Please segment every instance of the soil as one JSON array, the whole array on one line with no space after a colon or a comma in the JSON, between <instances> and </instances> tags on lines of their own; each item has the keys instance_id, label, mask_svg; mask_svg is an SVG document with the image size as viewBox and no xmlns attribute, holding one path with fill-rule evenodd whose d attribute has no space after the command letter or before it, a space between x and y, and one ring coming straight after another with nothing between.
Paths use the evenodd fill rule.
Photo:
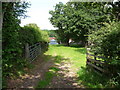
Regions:
<instances>
[{"instance_id":1,"label":"soil","mask_svg":"<svg viewBox=\"0 0 120 90\"><path fill-rule=\"evenodd\" d=\"M14 88L15 90L19 90L21 88L30 88L34 90L34 87L37 86L38 82L43 79L44 79L44 75L46 71L47 72L48 71L50 67L56 67L60 69L57 73L56 76L54 76L51 82L46 88L84 88L84 86L80 84L79 84L75 81L77 80L75 70L72 70L71 67L71 63L69 62L63 62L59 64L55 64L54 61L54 59L51 59L47 61L44 60L44 57L47 57L45 56L40 57L42 56L39 57L34 61L31 63L35 65L36 66L32 69L28 70L28 73L25 74L16 79L10 79L8 80L8 84L7 88Z\"/></svg>"}]
</instances>

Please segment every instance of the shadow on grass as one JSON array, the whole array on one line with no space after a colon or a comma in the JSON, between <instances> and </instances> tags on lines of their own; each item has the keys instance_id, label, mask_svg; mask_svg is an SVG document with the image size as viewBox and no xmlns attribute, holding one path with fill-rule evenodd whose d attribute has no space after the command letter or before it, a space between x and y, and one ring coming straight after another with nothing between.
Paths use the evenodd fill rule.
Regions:
<instances>
[{"instance_id":1,"label":"shadow on grass","mask_svg":"<svg viewBox=\"0 0 120 90\"><path fill-rule=\"evenodd\" d=\"M55 78L54 79L50 79L54 77L49 78L49 80L47 80L45 78L44 83L46 80L45 86L44 85L36 88L41 88L42 86L42 88L46 87L47 85L47 88L74 88L83 87L81 84L81 86L76 84L76 81L75 80L77 77L73 75L74 76L71 76L71 72L69 72L69 66L70 66L67 62L66 64L66 60L68 63L70 59L68 58L63 58L65 57L58 55L59 56L55 56L47 55L48 57L54 60L53 66L54 64L54 66L49 68L49 72L52 72L52 75L50 76L55 76ZM39 84L40 86L40 83Z\"/></svg>"},{"instance_id":2,"label":"shadow on grass","mask_svg":"<svg viewBox=\"0 0 120 90\"><path fill-rule=\"evenodd\" d=\"M49 55L45 55L45 59L49 59L45 61L53 60L51 67L49 67L49 69L46 73L45 71L44 77L43 79L39 81L37 86L34 88L77 88L84 87L84 86L76 84L76 81L74 81L78 78L77 77L73 75L74 76L71 76L71 72L69 72L69 68L70 64L66 63L69 62L70 59L68 58L64 58L64 57L59 55L55 56Z\"/></svg>"},{"instance_id":3,"label":"shadow on grass","mask_svg":"<svg viewBox=\"0 0 120 90\"><path fill-rule=\"evenodd\" d=\"M59 44L55 45L51 45L57 47L65 46L62 44Z\"/></svg>"},{"instance_id":4,"label":"shadow on grass","mask_svg":"<svg viewBox=\"0 0 120 90\"><path fill-rule=\"evenodd\" d=\"M33 65L29 66L29 70L28 68L25 68L27 73L26 73L23 75L22 75L19 77L18 78L9 80L7 83L9 82L9 85L7 85L7 88L17 88L15 87L20 88L43 88L47 86L48 84L49 86L49 84L54 76L55 76L57 71L59 71L59 68L56 67L56 63L61 63L61 62L69 59L62 57L64 56L58 56L46 55L42 55L38 57L37 56L36 60L34 60L31 64ZM23 73L24 72L20 72L19 70L19 74Z\"/></svg>"},{"instance_id":5,"label":"shadow on grass","mask_svg":"<svg viewBox=\"0 0 120 90\"><path fill-rule=\"evenodd\" d=\"M71 45L68 47L80 48L85 46L78 44L80 45L76 44L75 45Z\"/></svg>"},{"instance_id":6,"label":"shadow on grass","mask_svg":"<svg viewBox=\"0 0 120 90\"><path fill-rule=\"evenodd\" d=\"M78 78L78 82L83 84L84 85L88 88L117 88L120 86L116 83L118 82L116 82L112 79L109 79L111 78L104 75L99 76L101 75L99 75L91 69L89 69L84 67L80 67L82 68L76 73L80 76Z\"/></svg>"},{"instance_id":7,"label":"shadow on grass","mask_svg":"<svg viewBox=\"0 0 120 90\"><path fill-rule=\"evenodd\" d=\"M76 51L82 54L86 54L86 48L82 48L75 50Z\"/></svg>"},{"instance_id":8,"label":"shadow on grass","mask_svg":"<svg viewBox=\"0 0 120 90\"><path fill-rule=\"evenodd\" d=\"M84 49L84 46L82 45L76 45L78 44L68 46L63 44L56 44L58 45L53 45L51 46L59 47L63 46L70 47L79 48L83 47Z\"/></svg>"},{"instance_id":9,"label":"shadow on grass","mask_svg":"<svg viewBox=\"0 0 120 90\"><path fill-rule=\"evenodd\" d=\"M37 86L34 88L44 88L49 85L52 80L53 77L57 75L55 74L60 70L57 66L56 63L59 64L64 61L69 60L68 58L64 58L63 56L57 55L59 56L45 55L44 58L45 62L48 63L46 62L51 60L52 62L50 66L51 67L49 67L47 72L43 72L46 74L44 74L44 78L43 78L39 81ZM64 65L64 63L61 64ZM54 82L57 83L57 82L58 81Z\"/></svg>"},{"instance_id":10,"label":"shadow on grass","mask_svg":"<svg viewBox=\"0 0 120 90\"><path fill-rule=\"evenodd\" d=\"M56 55L58 56L46 55L45 55L44 59L45 61L54 60L54 63L59 63L63 61L69 60L69 58L64 58L64 56Z\"/></svg>"}]
</instances>

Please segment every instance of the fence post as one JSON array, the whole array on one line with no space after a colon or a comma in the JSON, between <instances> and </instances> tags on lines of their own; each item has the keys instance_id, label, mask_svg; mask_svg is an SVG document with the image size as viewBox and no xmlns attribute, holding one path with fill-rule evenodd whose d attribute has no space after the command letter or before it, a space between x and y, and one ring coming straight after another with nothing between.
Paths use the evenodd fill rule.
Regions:
<instances>
[{"instance_id":1,"label":"fence post","mask_svg":"<svg viewBox=\"0 0 120 90\"><path fill-rule=\"evenodd\" d=\"M89 63L88 54L88 48L86 48L86 56L87 62L86 60L86 65L88 68L88 61Z\"/></svg>"},{"instance_id":2,"label":"fence post","mask_svg":"<svg viewBox=\"0 0 120 90\"><path fill-rule=\"evenodd\" d=\"M95 57L94 55L94 60L98 60L96 58L97 53L94 53ZM96 65L96 62L93 63Z\"/></svg>"},{"instance_id":3,"label":"fence post","mask_svg":"<svg viewBox=\"0 0 120 90\"><path fill-rule=\"evenodd\" d=\"M25 45L25 58L28 59L29 59L29 53L30 55L29 48L29 44L27 42Z\"/></svg>"}]
</instances>

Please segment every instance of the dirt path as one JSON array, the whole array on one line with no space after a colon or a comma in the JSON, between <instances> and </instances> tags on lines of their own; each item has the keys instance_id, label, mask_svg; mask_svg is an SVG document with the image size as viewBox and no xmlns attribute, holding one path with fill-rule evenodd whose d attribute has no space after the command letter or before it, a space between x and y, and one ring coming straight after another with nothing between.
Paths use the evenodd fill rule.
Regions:
<instances>
[{"instance_id":1,"label":"dirt path","mask_svg":"<svg viewBox=\"0 0 120 90\"><path fill-rule=\"evenodd\" d=\"M44 77L45 72L47 72L50 66L51 67L53 63L53 60L46 61L42 60L45 58L41 57L38 57L37 60L36 60L33 62L31 63L35 65L35 68L29 71L28 74L26 74L17 79L8 80L8 88L32 88L36 86L39 80L43 79Z\"/></svg>"},{"instance_id":2,"label":"dirt path","mask_svg":"<svg viewBox=\"0 0 120 90\"><path fill-rule=\"evenodd\" d=\"M54 76L51 82L46 88L84 88L84 86L77 83L76 80L77 78L76 73L75 71L71 69L71 65L72 63L67 61L67 62L56 63L54 62L56 58L54 58L55 56L53 57L52 55L52 58L48 58L51 60L46 61L45 62L44 57L48 57L46 56L42 57L39 57L36 61L32 62L35 66L35 68L29 71L28 74L26 74L17 79L9 80L8 84L8 88L17 88L15 89L19 88L17 89L22 88L33 88L37 85L40 80L44 79L44 75L46 71L47 72L48 71L50 67L54 67L59 68L59 72L58 70L56 76Z\"/></svg>"},{"instance_id":3,"label":"dirt path","mask_svg":"<svg viewBox=\"0 0 120 90\"><path fill-rule=\"evenodd\" d=\"M51 82L50 85L47 86L47 88L84 88L84 86L80 84L79 85L76 81L77 79L77 75L75 71L71 69L71 64L73 63L67 62L62 62L61 64L57 64L56 67L60 69L57 73L57 76L54 77Z\"/></svg>"}]
</instances>

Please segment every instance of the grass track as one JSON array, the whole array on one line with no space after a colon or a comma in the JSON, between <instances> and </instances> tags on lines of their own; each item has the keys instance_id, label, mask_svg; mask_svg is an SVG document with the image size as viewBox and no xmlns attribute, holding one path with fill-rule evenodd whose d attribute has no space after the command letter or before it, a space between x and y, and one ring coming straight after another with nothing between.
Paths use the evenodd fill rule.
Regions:
<instances>
[{"instance_id":1,"label":"grass track","mask_svg":"<svg viewBox=\"0 0 120 90\"><path fill-rule=\"evenodd\" d=\"M86 49L83 47L70 47L59 45L50 45L48 52L44 53L47 55L51 55L54 56L52 55L60 56L64 58L65 58L69 59L72 64L73 62L72 67L73 68L80 68L81 66L84 67L86 66Z\"/></svg>"},{"instance_id":2,"label":"grass track","mask_svg":"<svg viewBox=\"0 0 120 90\"><path fill-rule=\"evenodd\" d=\"M62 61L64 62L68 62L73 63L70 65L72 65L71 67L74 72L77 73L77 78L78 78L77 82L83 84L85 87L90 88L111 88L111 85L113 88L116 84L117 85L115 81L111 82L111 79L108 78L104 76L100 76L94 72L92 71L88 71L86 68L86 49L83 47L73 46L69 47L60 45L51 45L50 44L49 49L45 54L47 56L45 60L47 61L52 59L53 58L55 59L54 63L58 63L58 64L62 62ZM43 84L41 80L39 84L42 83L43 86L41 86L42 88L44 85L45 88L50 82L51 82L52 78L56 73L58 71L59 71L57 68L54 67L50 68L50 70L52 69L53 70L52 75L51 74L50 80L46 81L45 83L45 86L44 83ZM48 77L46 73L46 78L49 77L49 75ZM48 83L46 85L46 82ZM48 71L50 72L52 71ZM40 88L39 86L38 88Z\"/></svg>"},{"instance_id":3,"label":"grass track","mask_svg":"<svg viewBox=\"0 0 120 90\"><path fill-rule=\"evenodd\" d=\"M69 47L60 45L51 45L50 44L49 49L45 54L46 55L45 59L46 63L47 61L53 59L54 57L55 62L54 60L54 64L60 64L62 62L68 62L73 63L70 65L72 65L71 67L73 71L77 73L76 69L77 70L78 70L82 67L85 67L86 65L86 49L83 47L76 47L78 46L71 47L73 46ZM59 69L55 67L51 67L47 73L46 71L45 78L46 79L39 81L39 82L37 87L35 88L45 88L50 82L54 76L55 76L57 71L59 71Z\"/></svg>"}]
</instances>

